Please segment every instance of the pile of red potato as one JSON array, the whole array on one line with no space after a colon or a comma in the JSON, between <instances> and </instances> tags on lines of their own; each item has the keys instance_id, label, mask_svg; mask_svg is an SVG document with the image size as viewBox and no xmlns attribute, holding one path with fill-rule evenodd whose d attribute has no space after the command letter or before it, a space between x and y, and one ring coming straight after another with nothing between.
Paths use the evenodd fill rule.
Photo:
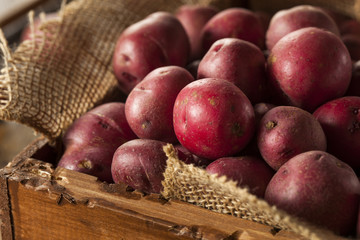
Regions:
<instances>
[{"instance_id":1,"label":"pile of red potato","mask_svg":"<svg viewBox=\"0 0 360 240\"><path fill-rule=\"evenodd\" d=\"M94 175L103 181L127 184L134 189L147 193L160 193L167 158L163 150L164 145L171 142L178 150L179 158L187 163L202 167L212 174L225 175L260 198L264 198L268 203L321 227L327 228L340 235L353 237L360 233L359 212L360 186L358 175L360 168L360 66L357 62L360 58L360 22L322 8L303 5L277 12L273 16L241 8L220 10L212 7L188 6L179 7L175 13L157 12L130 26L122 32L117 42L113 57L113 67L120 90L129 95L125 103L115 102L103 104L84 114L69 128L64 137L65 152L58 165L70 169Z\"/></svg>"}]
</instances>

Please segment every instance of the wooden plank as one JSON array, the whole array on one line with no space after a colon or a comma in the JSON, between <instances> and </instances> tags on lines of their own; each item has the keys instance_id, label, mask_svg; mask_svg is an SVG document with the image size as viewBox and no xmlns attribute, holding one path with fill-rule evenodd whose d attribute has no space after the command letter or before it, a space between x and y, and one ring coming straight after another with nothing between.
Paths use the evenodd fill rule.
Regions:
<instances>
[{"instance_id":1,"label":"wooden plank","mask_svg":"<svg viewBox=\"0 0 360 240\"><path fill-rule=\"evenodd\" d=\"M1 178L0 179L0 220L1 240L9 240L13 239L12 232L12 222L10 208L8 190L7 179Z\"/></svg>"},{"instance_id":2,"label":"wooden plank","mask_svg":"<svg viewBox=\"0 0 360 240\"><path fill-rule=\"evenodd\" d=\"M151 219L145 217L140 213L131 212L124 209L107 206L109 207L98 205L90 208L84 204L72 204L65 201L60 205L57 204L56 199L49 198L48 193L27 188L17 182L10 182L9 187L12 196L11 201L14 224L14 238L17 239L112 239L190 239L180 236L178 237L173 233L167 230L169 223L165 222L160 222L153 223Z\"/></svg>"}]
</instances>

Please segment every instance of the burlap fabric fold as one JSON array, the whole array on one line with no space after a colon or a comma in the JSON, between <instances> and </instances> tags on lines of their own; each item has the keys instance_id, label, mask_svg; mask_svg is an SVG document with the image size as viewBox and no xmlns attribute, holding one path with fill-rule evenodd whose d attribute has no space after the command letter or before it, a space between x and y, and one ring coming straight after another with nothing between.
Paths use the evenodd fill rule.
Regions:
<instances>
[{"instance_id":1,"label":"burlap fabric fold","mask_svg":"<svg viewBox=\"0 0 360 240\"><path fill-rule=\"evenodd\" d=\"M117 38L126 27L153 12L162 10L172 12L180 5L186 3L200 3L206 5L215 5L221 9L232 6L241 6L243 2L261 9L256 1L207 0L194 1L188 0L77 0L63 6L59 13L59 19L54 19L44 22L41 27L43 33L38 35L32 40L21 43L14 52L10 50L3 35L0 35L0 46L4 60L3 67L0 73L0 119L15 121L29 126L47 137L52 141L60 138L62 134L73 121L84 113L99 104L122 96L117 87L111 64L113 52ZM176 198L219 212L232 215L280 228L292 230L309 239L332 239L336 236L329 232L306 224L269 205L265 202L248 193L246 189L237 188L233 182L229 182L207 175L204 170L180 162L174 154L173 148L168 147L166 151L169 157L165 175L163 195L167 198ZM356 1L344 1L349 3L346 8L341 7L342 12L347 13L352 6L351 15L355 16L353 7ZM262 1L265 5L269 1Z\"/></svg>"}]
</instances>

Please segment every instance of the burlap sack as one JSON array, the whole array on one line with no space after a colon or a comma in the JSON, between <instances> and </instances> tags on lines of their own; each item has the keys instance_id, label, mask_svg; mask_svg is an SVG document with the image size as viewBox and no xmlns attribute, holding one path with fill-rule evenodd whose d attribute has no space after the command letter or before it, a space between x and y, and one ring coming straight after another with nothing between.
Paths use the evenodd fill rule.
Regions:
<instances>
[{"instance_id":1,"label":"burlap sack","mask_svg":"<svg viewBox=\"0 0 360 240\"><path fill-rule=\"evenodd\" d=\"M207 5L215 5L221 9L232 6L244 6L245 2L249 6L260 10L270 2L274 4L287 1L259 1L203 0L199 1L173 0L77 0L63 6L59 14L60 18L44 22L42 26L43 34L38 35L31 41L26 41L20 44L14 52L10 51L4 36L0 35L0 45L4 58L4 65L0 74L0 119L15 121L29 126L46 136L52 141L59 140L62 134L73 121L88 110L101 103L116 99L120 99L121 95L117 87L111 64L113 51L117 38L124 28L153 12L161 10L173 12L180 5L186 3L199 3ZM208 175L201 169L180 162L174 154L173 148L168 147L166 151L169 157L168 164L165 174L163 195L168 198L177 198L221 213L228 214L296 232L307 238L314 239L328 239L337 238L332 233L314 227L304 223L269 205L265 202L248 193L246 189L237 188L233 182L226 182L224 178L219 179ZM337 1L331 1L338 10L351 16L358 16L354 10L357 5L357 1L341 1L340 5L336 5ZM330 1L315 1L324 4Z\"/></svg>"}]
</instances>

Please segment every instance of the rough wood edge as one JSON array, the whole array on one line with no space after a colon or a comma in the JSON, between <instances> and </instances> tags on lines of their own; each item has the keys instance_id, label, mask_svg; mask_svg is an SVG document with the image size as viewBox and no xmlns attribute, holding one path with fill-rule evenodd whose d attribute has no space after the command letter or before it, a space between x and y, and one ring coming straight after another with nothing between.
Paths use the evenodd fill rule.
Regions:
<instances>
[{"instance_id":1,"label":"rough wood edge","mask_svg":"<svg viewBox=\"0 0 360 240\"><path fill-rule=\"evenodd\" d=\"M1 227L0 225L1 233L1 240L12 240L13 238L13 230L12 225L13 227L12 219L10 198L9 196L7 179L5 178L0 178L0 221Z\"/></svg>"}]
</instances>

